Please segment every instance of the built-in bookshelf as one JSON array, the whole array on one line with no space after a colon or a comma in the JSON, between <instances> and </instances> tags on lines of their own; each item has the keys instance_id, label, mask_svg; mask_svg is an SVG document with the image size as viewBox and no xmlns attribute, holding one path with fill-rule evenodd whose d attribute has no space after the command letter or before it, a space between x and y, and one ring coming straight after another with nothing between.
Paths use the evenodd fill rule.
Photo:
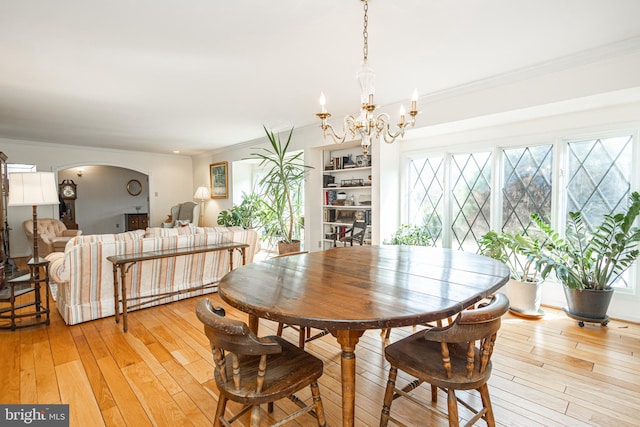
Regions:
<instances>
[{"instance_id":1,"label":"built-in bookshelf","mask_svg":"<svg viewBox=\"0 0 640 427\"><path fill-rule=\"evenodd\" d=\"M372 186L372 161L370 155L364 156L359 145L357 147L334 150L324 150L323 155L323 178L322 193L323 219L322 223L323 249L327 249L333 246L334 242L333 234L343 232L352 227L355 220L364 220L368 226L364 244L370 244L371 240L372 211L371 206ZM337 242L338 247L342 244Z\"/></svg>"}]
</instances>

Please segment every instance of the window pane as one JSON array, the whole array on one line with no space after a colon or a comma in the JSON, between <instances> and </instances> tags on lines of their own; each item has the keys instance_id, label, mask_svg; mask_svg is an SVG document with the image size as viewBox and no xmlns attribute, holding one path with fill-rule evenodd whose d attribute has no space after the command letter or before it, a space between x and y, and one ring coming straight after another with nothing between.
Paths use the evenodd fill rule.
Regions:
<instances>
[{"instance_id":1,"label":"window pane","mask_svg":"<svg viewBox=\"0 0 640 427\"><path fill-rule=\"evenodd\" d=\"M630 190L631 165L632 155L632 136L603 139L572 142L568 143L568 172L567 195L568 211L581 211L586 224L591 229L600 222L604 215L626 208Z\"/></svg>"},{"instance_id":2,"label":"window pane","mask_svg":"<svg viewBox=\"0 0 640 427\"><path fill-rule=\"evenodd\" d=\"M443 158L438 156L429 158L415 159L411 160L409 168L409 188L408 195L409 205L408 210L410 223L414 225L420 225L425 224L432 240L439 246L442 238L442 217L444 188L443 181Z\"/></svg>"},{"instance_id":3,"label":"window pane","mask_svg":"<svg viewBox=\"0 0 640 427\"><path fill-rule=\"evenodd\" d=\"M530 216L533 212L539 214L548 222L550 218L551 208L551 176L553 145L541 146L503 150L503 164L504 176L502 192L503 196L503 214L502 231L512 234L534 232L535 226L530 231L531 225Z\"/></svg>"},{"instance_id":4,"label":"window pane","mask_svg":"<svg viewBox=\"0 0 640 427\"><path fill-rule=\"evenodd\" d=\"M452 170L451 174L452 182L452 248L475 252L478 248L477 240L490 229L491 163L491 152L456 155L452 157Z\"/></svg>"}]
</instances>

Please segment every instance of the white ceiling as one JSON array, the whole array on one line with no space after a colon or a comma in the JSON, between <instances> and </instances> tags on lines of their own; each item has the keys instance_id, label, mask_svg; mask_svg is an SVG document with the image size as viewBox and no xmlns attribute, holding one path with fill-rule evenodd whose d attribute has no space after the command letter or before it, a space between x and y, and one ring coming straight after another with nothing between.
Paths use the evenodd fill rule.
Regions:
<instances>
[{"instance_id":1,"label":"white ceiling","mask_svg":"<svg viewBox=\"0 0 640 427\"><path fill-rule=\"evenodd\" d=\"M354 76L362 58L362 3L358 0L247 0L227 1L205 0L0 0L0 137L16 139L169 153L174 149L190 155L262 137L263 125L276 130L317 124L318 96L321 90L326 94L328 110L338 117L358 110L359 90ZM414 88L427 95L591 51L603 52L623 43L640 40L640 0L371 0L369 14L369 61L377 73L376 102L386 106L409 98Z\"/></svg>"}]
</instances>

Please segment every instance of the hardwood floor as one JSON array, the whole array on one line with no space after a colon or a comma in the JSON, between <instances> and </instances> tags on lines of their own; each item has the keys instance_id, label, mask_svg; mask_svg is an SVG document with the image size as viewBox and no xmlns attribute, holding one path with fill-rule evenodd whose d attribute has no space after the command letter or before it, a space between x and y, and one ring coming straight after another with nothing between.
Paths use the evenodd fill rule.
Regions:
<instances>
[{"instance_id":1,"label":"hardwood floor","mask_svg":"<svg viewBox=\"0 0 640 427\"><path fill-rule=\"evenodd\" d=\"M166 305L130 312L128 333L123 333L112 317L69 327L65 325L53 303L51 325L27 328L14 332L0 330L0 403L70 403L71 426L146 426L211 425L216 403L216 389L212 378L213 362L208 343L194 312L198 297ZM497 424L503 426L637 426L640 413L640 326L613 320L607 327L588 323L583 329L559 311L546 308L547 315L541 320L526 320L508 314L504 317L493 360L494 368L489 385ZM388 366L383 357L383 344L378 331L367 331L357 348L357 377L356 426L372 426L378 423ZM332 336L308 343L307 350L325 360L325 370L320 386L329 426L340 426L340 350ZM396 401L391 410L410 426L447 426L445 418L417 410L408 402ZM246 316L222 303L216 294L211 294L212 302L225 307L229 316L246 320ZM276 323L262 321L260 335L275 334ZM393 329L390 340L396 340L412 332L412 328ZM292 425L314 426L316 421L305 415ZM276 404L275 415L281 417L283 408L291 408L292 402L283 401ZM297 343L297 332L285 328L285 336ZM438 406L446 407L446 398L443 394ZM461 409L461 415L469 419L469 413ZM232 412L237 410L237 405L229 405Z\"/></svg>"}]
</instances>

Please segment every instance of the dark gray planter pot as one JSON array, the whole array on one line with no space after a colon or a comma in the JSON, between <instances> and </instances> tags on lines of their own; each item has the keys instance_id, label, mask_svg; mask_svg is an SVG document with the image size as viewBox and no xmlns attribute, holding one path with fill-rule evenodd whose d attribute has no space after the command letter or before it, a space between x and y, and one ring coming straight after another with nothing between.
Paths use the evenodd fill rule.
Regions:
<instances>
[{"instance_id":1,"label":"dark gray planter pot","mask_svg":"<svg viewBox=\"0 0 640 427\"><path fill-rule=\"evenodd\" d=\"M605 290L593 290L589 289L579 290L571 289L563 285L565 296L567 301L569 314L579 318L592 319L595 321L599 321L607 317L607 313L613 294L613 289Z\"/></svg>"}]
</instances>

